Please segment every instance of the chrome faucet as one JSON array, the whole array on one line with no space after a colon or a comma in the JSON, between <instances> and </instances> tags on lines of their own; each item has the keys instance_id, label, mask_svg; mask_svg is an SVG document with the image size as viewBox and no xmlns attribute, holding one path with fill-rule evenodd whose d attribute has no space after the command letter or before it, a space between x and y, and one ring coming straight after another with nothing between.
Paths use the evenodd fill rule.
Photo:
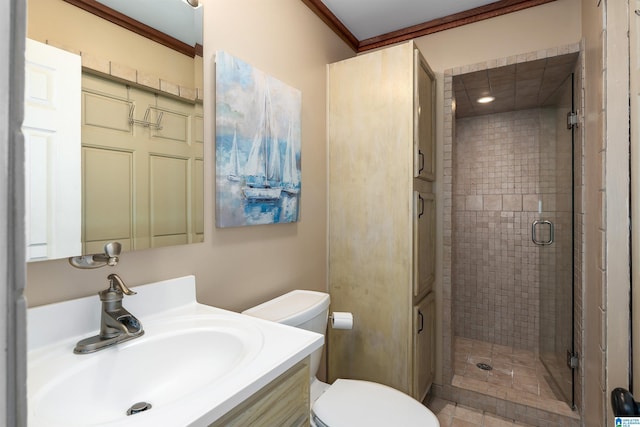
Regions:
<instances>
[{"instance_id":1,"label":"chrome faucet","mask_svg":"<svg viewBox=\"0 0 640 427\"><path fill-rule=\"evenodd\" d=\"M133 295L137 293L128 288L120 277L116 274L111 274L108 276L109 284L109 288L98 293L102 304L100 334L95 336L84 339L78 342L74 350L75 354L85 354L95 352L114 345L118 343L130 340L142 336L144 331L139 320L121 306L124 295Z\"/></svg>"}]
</instances>

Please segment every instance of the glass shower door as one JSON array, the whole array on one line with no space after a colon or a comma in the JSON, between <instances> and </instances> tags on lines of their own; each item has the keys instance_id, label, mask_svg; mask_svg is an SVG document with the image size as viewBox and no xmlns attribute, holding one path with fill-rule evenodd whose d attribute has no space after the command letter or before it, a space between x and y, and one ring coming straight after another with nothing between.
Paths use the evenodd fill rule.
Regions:
<instances>
[{"instance_id":1,"label":"glass shower door","mask_svg":"<svg viewBox=\"0 0 640 427\"><path fill-rule=\"evenodd\" d=\"M532 242L538 246L539 302L539 352L540 358L548 373L548 382L557 398L564 400L573 408L574 404L574 369L570 366L574 364L573 277L573 262L574 174L574 133L573 118L574 104L573 75L570 75L556 94L557 98L554 106L540 109L541 128L539 146L539 180L540 197L538 218L532 222Z\"/></svg>"}]
</instances>

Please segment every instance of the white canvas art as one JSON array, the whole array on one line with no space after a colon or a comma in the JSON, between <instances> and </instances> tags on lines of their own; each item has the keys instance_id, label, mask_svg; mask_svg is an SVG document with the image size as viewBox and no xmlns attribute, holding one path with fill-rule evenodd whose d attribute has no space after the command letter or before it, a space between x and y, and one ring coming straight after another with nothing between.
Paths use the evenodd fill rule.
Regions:
<instances>
[{"instance_id":1,"label":"white canvas art","mask_svg":"<svg viewBox=\"0 0 640 427\"><path fill-rule=\"evenodd\" d=\"M216 227L227 227L298 222L301 188L301 92L272 77L223 51L216 52Z\"/></svg>"}]
</instances>

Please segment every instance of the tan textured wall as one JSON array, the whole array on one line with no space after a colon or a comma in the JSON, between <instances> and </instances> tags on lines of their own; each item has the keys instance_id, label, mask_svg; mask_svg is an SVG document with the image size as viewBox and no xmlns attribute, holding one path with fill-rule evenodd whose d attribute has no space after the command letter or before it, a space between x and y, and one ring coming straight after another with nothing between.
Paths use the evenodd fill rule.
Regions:
<instances>
[{"instance_id":1,"label":"tan textured wall","mask_svg":"<svg viewBox=\"0 0 640 427\"><path fill-rule=\"evenodd\" d=\"M195 273L198 286L198 299L204 303L235 310L240 310L295 288L326 290L326 99L326 64L352 56L353 52L334 34L300 0L273 0L266 2L243 0L220 0L205 3L205 21L204 50L206 167L205 172L205 243L163 248L124 254L118 267L93 270L78 270L69 266L66 260L39 262L28 265L27 296L30 306L34 306L94 294L105 286L107 273L116 272L131 286ZM297 223L227 229L214 229L214 81L214 54L217 49L222 49L250 63L273 76L302 91L302 194L301 221Z\"/></svg>"}]
</instances>

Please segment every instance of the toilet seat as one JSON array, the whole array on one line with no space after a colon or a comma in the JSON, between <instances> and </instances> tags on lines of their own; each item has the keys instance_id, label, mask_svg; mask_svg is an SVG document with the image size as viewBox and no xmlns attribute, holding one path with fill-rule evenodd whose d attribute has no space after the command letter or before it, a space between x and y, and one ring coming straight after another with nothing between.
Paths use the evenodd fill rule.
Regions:
<instances>
[{"instance_id":1,"label":"toilet seat","mask_svg":"<svg viewBox=\"0 0 640 427\"><path fill-rule=\"evenodd\" d=\"M367 381L338 379L317 399L312 408L312 416L317 426L336 427L351 427L356 426L379 427L399 426L408 427L440 427L439 421L433 413L419 402L399 391L384 385Z\"/></svg>"}]
</instances>

